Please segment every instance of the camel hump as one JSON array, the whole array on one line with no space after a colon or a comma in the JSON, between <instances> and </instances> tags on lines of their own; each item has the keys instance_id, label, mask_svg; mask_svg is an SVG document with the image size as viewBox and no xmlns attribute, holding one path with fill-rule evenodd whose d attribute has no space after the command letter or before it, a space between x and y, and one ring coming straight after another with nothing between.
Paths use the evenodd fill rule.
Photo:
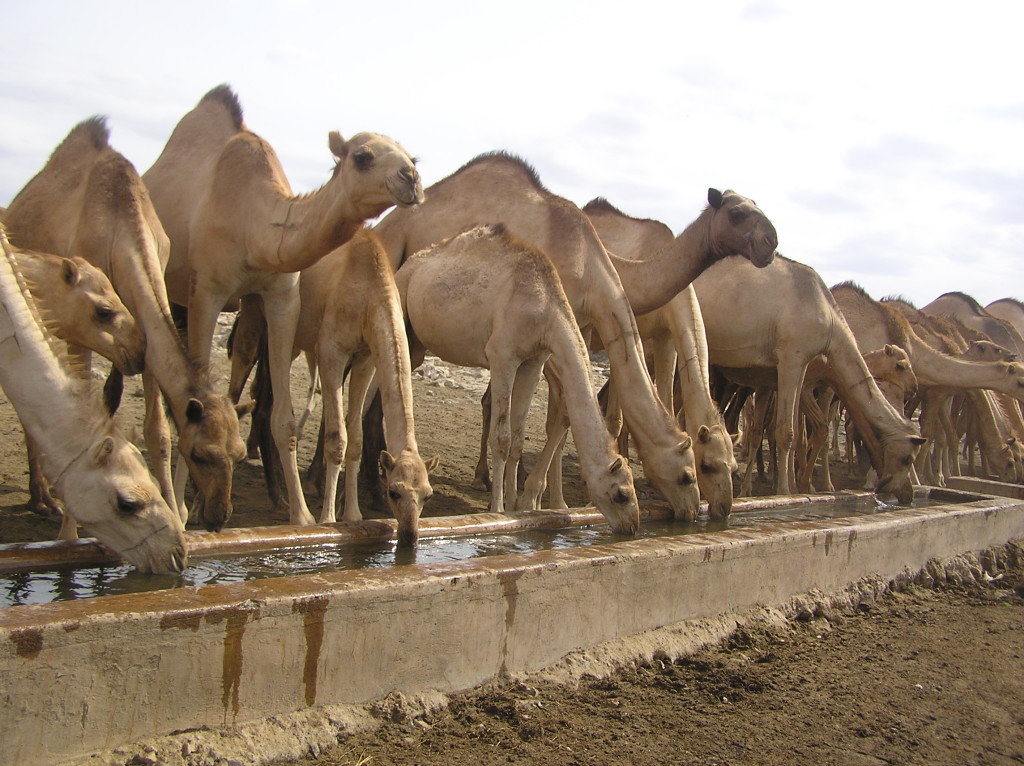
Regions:
<instances>
[{"instance_id":1,"label":"camel hump","mask_svg":"<svg viewBox=\"0 0 1024 766\"><path fill-rule=\"evenodd\" d=\"M582 209L584 213L590 214L597 212L613 213L620 215L625 215L621 210L616 207L604 197L596 197L585 204Z\"/></svg>"},{"instance_id":2,"label":"camel hump","mask_svg":"<svg viewBox=\"0 0 1024 766\"><path fill-rule=\"evenodd\" d=\"M68 135L64 142L82 139L86 140L97 150L103 150L109 147L109 130L106 117L97 115L84 120L76 125Z\"/></svg>"},{"instance_id":3,"label":"camel hump","mask_svg":"<svg viewBox=\"0 0 1024 766\"><path fill-rule=\"evenodd\" d=\"M221 105L229 114L236 129L241 130L244 126L243 111L237 95L228 84L220 84L212 89L204 95L200 101L200 104L211 102Z\"/></svg>"},{"instance_id":4,"label":"camel hump","mask_svg":"<svg viewBox=\"0 0 1024 766\"><path fill-rule=\"evenodd\" d=\"M973 297L965 293L958 291L953 291L942 294L937 300L948 299L959 300L966 304L973 311L979 313L982 311L982 307L978 301Z\"/></svg>"}]
</instances>

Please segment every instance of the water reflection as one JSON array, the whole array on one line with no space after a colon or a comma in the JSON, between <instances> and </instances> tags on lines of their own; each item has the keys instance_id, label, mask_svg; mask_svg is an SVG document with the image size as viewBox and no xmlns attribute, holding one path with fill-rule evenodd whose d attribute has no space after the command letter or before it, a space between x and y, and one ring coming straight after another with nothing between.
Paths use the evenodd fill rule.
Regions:
<instances>
[{"instance_id":1,"label":"water reflection","mask_svg":"<svg viewBox=\"0 0 1024 766\"><path fill-rule=\"evenodd\" d=\"M192 587L328 571L456 562L474 558L605 544L625 539L604 525L457 537L421 539L415 549L397 548L393 542L300 547L250 554L193 560L181 575L141 574L127 565L24 572L0 577L0 606L23 605L185 587ZM712 520L704 516L695 522L645 521L638 538L718 532L758 525L848 517L892 510L896 508L869 497L850 500L747 511L733 515L726 520ZM937 504L922 497L914 505Z\"/></svg>"}]
</instances>

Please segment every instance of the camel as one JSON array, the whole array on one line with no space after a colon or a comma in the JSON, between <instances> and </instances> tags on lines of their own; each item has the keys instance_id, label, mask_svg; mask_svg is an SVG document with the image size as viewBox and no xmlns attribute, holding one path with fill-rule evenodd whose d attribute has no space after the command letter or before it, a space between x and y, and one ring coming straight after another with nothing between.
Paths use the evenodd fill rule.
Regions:
<instances>
[{"instance_id":1,"label":"camel","mask_svg":"<svg viewBox=\"0 0 1024 766\"><path fill-rule=\"evenodd\" d=\"M87 380L70 372L66 355L46 329L25 284L21 279L6 234L0 229L0 244L3 250L0 271L0 383L32 439L38 444L45 472L54 479L54 487L72 515L102 543L143 572L178 573L187 564L187 551L181 519L163 500L139 450L121 433L113 419L106 415L98 394Z\"/></svg>"},{"instance_id":2,"label":"camel","mask_svg":"<svg viewBox=\"0 0 1024 766\"><path fill-rule=\"evenodd\" d=\"M1024 338L1024 303L1017 299L1013 298L1002 298L990 303L985 307L985 311L996 318L1004 320L1014 327Z\"/></svg>"},{"instance_id":3,"label":"camel","mask_svg":"<svg viewBox=\"0 0 1024 766\"><path fill-rule=\"evenodd\" d=\"M700 511L692 442L659 401L646 367L633 311L646 312L670 300L704 265L676 261L672 252L648 262L614 262L581 209L545 188L533 168L517 157L499 151L477 157L427 190L427 202L417 208L391 211L375 228L394 263L399 265L407 255L481 223L503 222L512 234L542 251L554 263L577 322L585 334L595 329L609 355L611 375L620 391L630 392L622 401L622 411L633 435L646 476L679 516L693 518ZM732 218L748 219L736 248L761 265L772 259L777 243L776 231L759 216L751 215L751 203L740 195L709 193L711 211L705 219L713 228ZM628 285L637 302L632 309L624 288ZM704 256L713 260L717 254L708 251Z\"/></svg>"},{"instance_id":4,"label":"camel","mask_svg":"<svg viewBox=\"0 0 1024 766\"><path fill-rule=\"evenodd\" d=\"M73 348L84 349L98 353L111 361L123 374L132 375L141 372L144 362L145 338L104 273L81 258L65 258L46 253L12 248L16 267L30 289L32 297L50 332ZM33 511L60 513L61 509L51 494L31 438L26 435L29 458L29 506ZM73 535L74 527L66 516L60 539L67 539Z\"/></svg>"},{"instance_id":5,"label":"camel","mask_svg":"<svg viewBox=\"0 0 1024 766\"><path fill-rule=\"evenodd\" d=\"M80 255L105 273L146 337L145 368L142 375L145 399L144 441L164 498L185 522L187 515L183 497L176 496L171 471L171 439L161 395L165 400L178 434L177 448L201 494L200 509L208 529L218 530L230 515L233 467L245 457L245 446L239 434L238 413L227 398L215 392L208 379L207 367L188 358L172 319L163 274L170 246L147 191L133 165L109 145L109 131L104 119L96 117L77 124L53 153L44 167L14 198L3 217L16 245L70 257Z\"/></svg>"},{"instance_id":6,"label":"camel","mask_svg":"<svg viewBox=\"0 0 1024 766\"><path fill-rule=\"evenodd\" d=\"M449 363L490 369L492 406L490 450L495 467L490 510L496 512L516 510L516 469L522 453L526 413L545 364L564 397L583 478L592 501L617 533L635 534L639 526L639 507L628 462L614 451L590 379L590 368L585 343L553 264L539 250L513 237L502 223L477 227L409 257L395 275L409 329L410 350L418 366L428 349Z\"/></svg>"},{"instance_id":7,"label":"camel","mask_svg":"<svg viewBox=\"0 0 1024 766\"><path fill-rule=\"evenodd\" d=\"M378 458L386 476L388 505L398 524L398 543L402 546L414 545L418 536L418 522L424 503L433 493L427 476L440 463L437 457L424 461L419 453L415 435L410 358L404 318L392 266L375 235L368 229L361 229L352 239L300 273L301 310L293 353L305 352L312 370L319 376L323 396L325 485L320 523L336 522L336 492L342 461L345 465L344 522L363 519L358 500L358 478L362 449L362 414L367 391L372 384L381 391L387 429L387 448ZM235 329L252 327L255 302L243 301ZM342 418L342 383L347 372L349 379L348 417ZM260 335L263 325L261 315L255 325ZM233 375L234 389L244 385ZM232 355L234 374L236 358L243 355Z\"/></svg>"},{"instance_id":8,"label":"camel","mask_svg":"<svg viewBox=\"0 0 1024 766\"><path fill-rule=\"evenodd\" d=\"M679 412L682 426L695 436L694 447L700 491L712 518L722 518L730 513L733 496L732 475L737 469L732 438L711 395L707 355L707 342L701 312L691 283L663 306L636 318L645 346L653 351L656 388L663 403L673 412ZM676 238L669 227L659 221L630 217L601 197L587 203L583 208L608 250L621 258L640 260L650 255L665 252L676 244ZM703 246L726 256L737 237L730 230L734 223L730 217ZM678 404L672 403L676 369L679 373L680 395ZM681 255L688 260L699 260L698 253L691 250ZM704 225L699 220L690 226Z\"/></svg>"},{"instance_id":9,"label":"camel","mask_svg":"<svg viewBox=\"0 0 1024 766\"><path fill-rule=\"evenodd\" d=\"M242 296L261 296L267 325L268 363L274 399L270 430L283 461L291 524L313 524L300 484L296 460L296 433L289 386L291 352L299 315L299 272L350 238L364 223L393 205L412 206L423 201L423 190L413 159L394 141L378 134L360 133L345 141L337 131L330 132L328 144L337 161L328 183L309 194L294 197L276 153L266 141L246 128L237 95L225 84L210 90L178 123L159 157L143 178L172 244L165 276L170 300L188 309L188 349L195 361L208 364L216 321L221 310L233 310Z\"/></svg>"},{"instance_id":10,"label":"camel","mask_svg":"<svg viewBox=\"0 0 1024 766\"><path fill-rule=\"evenodd\" d=\"M926 316L918 318L918 310L896 300L876 301L857 285L848 282L833 286L832 292L861 348L876 348L885 343L895 343L907 351L922 389L938 388L933 394L930 405L922 415L922 429L942 442L931 453L938 461L921 458L919 467L925 480L942 483L945 472L960 470L953 464L949 449L958 441L943 411L949 391L963 389L986 389L1007 395L1019 401L1024 399L1024 369L1018 363L972 361L938 350L919 335L907 317L912 315L922 332L929 324ZM929 330L937 342L936 330ZM931 322L932 329L939 326Z\"/></svg>"},{"instance_id":11,"label":"camel","mask_svg":"<svg viewBox=\"0 0 1024 766\"><path fill-rule=\"evenodd\" d=\"M949 317L954 317L968 327L982 332L992 341L1017 354L1019 358L1024 359L1024 337L1012 324L988 312L972 297L960 292L950 292L943 295L921 308L922 312Z\"/></svg>"},{"instance_id":12,"label":"camel","mask_svg":"<svg viewBox=\"0 0 1024 766\"><path fill-rule=\"evenodd\" d=\"M910 476L913 461L924 441L915 425L910 422L885 399L871 375L846 322L819 275L812 268L780 256L765 269L754 269L740 259L726 259L714 265L693 282L707 333L709 361L737 383L776 389L775 443L778 454L775 488L779 494L791 494L795 481L794 444L797 420L797 404L805 382L808 363L823 354L828 362L821 374L843 399L865 442L880 480L874 490L881 495L893 495L904 505L913 500L913 486Z\"/></svg>"},{"instance_id":13,"label":"camel","mask_svg":"<svg viewBox=\"0 0 1024 766\"><path fill-rule=\"evenodd\" d=\"M803 467L798 476L798 488L802 491L813 491L811 484L814 467L821 461L823 486L827 492L834 492L831 474L827 444L831 424L838 421L841 402L832 388L822 380L824 360L818 359L808 367L807 381L821 380L812 401L807 401L812 395L813 385L805 385L801 400L810 427L807 442L806 458ZM888 343L883 348L862 354L865 363L880 392L897 412L903 412L906 398L914 395L919 387L908 356L902 348ZM850 445L856 429L853 423L847 423L847 455L852 455ZM821 412L820 420L814 416L814 412Z\"/></svg>"}]
</instances>

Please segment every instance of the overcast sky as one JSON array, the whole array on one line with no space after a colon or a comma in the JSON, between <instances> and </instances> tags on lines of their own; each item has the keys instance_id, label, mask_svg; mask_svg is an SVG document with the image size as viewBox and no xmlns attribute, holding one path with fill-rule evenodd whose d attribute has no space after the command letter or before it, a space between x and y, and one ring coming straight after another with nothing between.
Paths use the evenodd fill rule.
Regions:
<instances>
[{"instance_id":1,"label":"overcast sky","mask_svg":"<svg viewBox=\"0 0 1024 766\"><path fill-rule=\"evenodd\" d=\"M816 268L828 285L854 278L876 298L900 293L920 307L947 291L966 291L984 304L1003 297L1024 298L1020 269L1024 259L1024 45L1019 41L1024 5L1012 2L937 3L869 0L842 4L795 0L687 2L665 0L466 2L189 0L0 2L6 27L0 54L0 206L8 203L76 123L95 114L108 116L113 145L143 172L153 163L177 121L213 86L228 82L239 95L248 127L274 145L296 193L315 189L326 180L333 161L327 148L328 130L384 132L418 157L426 187L482 152L504 148L532 163L549 189L580 204L601 195L631 215L660 219L678 232L701 211L708 187L730 188L755 199L778 228L781 253Z\"/></svg>"}]
</instances>

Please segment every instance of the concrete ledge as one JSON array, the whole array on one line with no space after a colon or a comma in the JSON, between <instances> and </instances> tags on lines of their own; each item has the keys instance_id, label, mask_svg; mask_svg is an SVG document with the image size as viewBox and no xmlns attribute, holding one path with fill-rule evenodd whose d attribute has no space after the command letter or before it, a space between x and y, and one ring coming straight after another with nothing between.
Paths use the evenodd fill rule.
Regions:
<instances>
[{"instance_id":1,"label":"concrete ledge","mask_svg":"<svg viewBox=\"0 0 1024 766\"><path fill-rule=\"evenodd\" d=\"M907 510L841 520L794 523L709 534L636 540L595 547L490 558L465 563L324 574L0 610L0 670L5 682L0 704L0 736L7 762L28 766L57 763L137 740L189 729L250 722L325 705L363 704L393 692L460 691L504 673L531 673L553 665L568 654L671 624L780 604L808 590L837 591L864 577L892 578L936 560L1024 538L1024 504L1007 499L987 498L959 505Z\"/></svg>"}]
</instances>

